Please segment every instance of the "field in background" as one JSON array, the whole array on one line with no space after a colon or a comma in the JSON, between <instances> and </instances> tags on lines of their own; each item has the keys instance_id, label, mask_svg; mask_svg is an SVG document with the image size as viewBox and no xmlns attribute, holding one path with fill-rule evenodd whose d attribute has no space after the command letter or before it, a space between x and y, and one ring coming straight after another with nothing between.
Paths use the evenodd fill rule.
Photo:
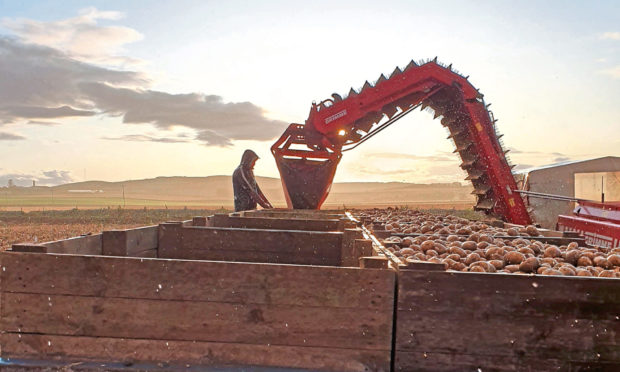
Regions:
<instances>
[{"instance_id":1,"label":"field in background","mask_svg":"<svg viewBox=\"0 0 620 372\"><path fill-rule=\"evenodd\" d=\"M233 204L232 184L230 176L211 176L209 177L160 177L153 179L113 182L90 181L51 187L24 187L0 188L0 210L35 211L51 209L92 209L112 207L132 208L173 209L188 208L199 209L232 208ZM406 205L417 208L449 208L464 209L471 208L474 203L471 186L457 183L437 184L417 184L397 182L358 182L354 183L337 183L333 185L330 194L325 203L326 208L359 207L382 207L398 205ZM286 207L280 179L257 177L257 181L266 195L275 207Z\"/></svg>"},{"instance_id":2,"label":"field in background","mask_svg":"<svg viewBox=\"0 0 620 372\"><path fill-rule=\"evenodd\" d=\"M107 208L106 209L68 210L55 210L24 212L18 211L0 211L0 251L5 249L16 243L27 242L44 242L72 237L90 233L97 233L104 230L123 229L156 224L169 221L190 219L194 216L204 216L220 212L225 212L225 210L201 209L137 209Z\"/></svg>"},{"instance_id":3,"label":"field in background","mask_svg":"<svg viewBox=\"0 0 620 372\"><path fill-rule=\"evenodd\" d=\"M50 187L22 187L0 188L0 249L5 249L16 242L40 242L61 239L88 233L97 233L104 230L130 228L174 220L188 219L197 215L209 215L218 210L231 210L233 206L232 182L230 176L212 176L208 177L160 177L151 179L116 182L91 181ZM396 182L383 183L377 182L335 183L324 205L324 209L365 208L396 206L418 209L439 209L454 213L459 210L468 213L472 208L475 199L471 194L471 187L456 183L427 185ZM259 185L275 207L286 207L280 179L256 177Z\"/></svg>"}]
</instances>

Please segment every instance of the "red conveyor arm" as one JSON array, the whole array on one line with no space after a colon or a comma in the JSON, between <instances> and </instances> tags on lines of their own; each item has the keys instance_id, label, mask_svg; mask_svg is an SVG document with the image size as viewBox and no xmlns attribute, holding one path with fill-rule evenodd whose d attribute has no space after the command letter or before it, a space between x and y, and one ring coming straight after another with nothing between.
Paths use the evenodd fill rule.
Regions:
<instances>
[{"instance_id":1,"label":"red conveyor arm","mask_svg":"<svg viewBox=\"0 0 620 372\"><path fill-rule=\"evenodd\" d=\"M334 93L331 99L312 105L309 116L304 125L292 124L271 148L280 171L289 207L296 208L318 209L327 197L342 151L373 135L385 117L390 121L399 118L419 105L433 109L436 117L441 117L441 123L449 129L450 135L462 160L461 167L469 173L467 179L472 182L477 200L475 208L500 217L511 223L527 224L531 221L525 205L520 195L514 192L517 188L510 166L496 131L494 120L478 90L464 77L434 60L420 65L412 62L403 70L396 68L388 79L382 74L373 86L367 81L359 92L352 89L345 99Z\"/></svg>"}]
</instances>

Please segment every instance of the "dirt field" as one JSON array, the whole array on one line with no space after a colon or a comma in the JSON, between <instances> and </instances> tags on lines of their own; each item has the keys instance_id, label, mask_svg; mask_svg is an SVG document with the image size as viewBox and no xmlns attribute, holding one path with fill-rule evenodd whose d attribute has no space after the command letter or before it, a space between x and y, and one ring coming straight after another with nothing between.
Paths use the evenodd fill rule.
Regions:
<instances>
[{"instance_id":1,"label":"dirt field","mask_svg":"<svg viewBox=\"0 0 620 372\"><path fill-rule=\"evenodd\" d=\"M221 210L188 209L174 210L160 209L156 210L142 209L117 209L111 208L109 209L34 211L30 212L12 211L0 211L0 250L4 250L16 243L31 242L45 242L114 229L122 229L155 224L168 221L190 219L194 216L203 216L225 211Z\"/></svg>"}]
</instances>

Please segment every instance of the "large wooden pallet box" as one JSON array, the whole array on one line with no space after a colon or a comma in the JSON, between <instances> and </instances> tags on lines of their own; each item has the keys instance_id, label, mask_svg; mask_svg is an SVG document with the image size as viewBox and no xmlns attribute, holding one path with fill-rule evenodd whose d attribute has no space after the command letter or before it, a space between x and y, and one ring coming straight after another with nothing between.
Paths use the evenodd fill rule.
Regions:
<instances>
[{"instance_id":1,"label":"large wooden pallet box","mask_svg":"<svg viewBox=\"0 0 620 372\"><path fill-rule=\"evenodd\" d=\"M396 371L488 371L620 371L620 280L611 278L559 277L524 275L413 270L401 270L398 275L398 295L396 321L394 366Z\"/></svg>"},{"instance_id":2,"label":"large wooden pallet box","mask_svg":"<svg viewBox=\"0 0 620 372\"><path fill-rule=\"evenodd\" d=\"M139 232L129 230L82 238L101 241L101 246L77 240L66 246L67 253L56 245L20 245L13 251L0 253L0 313L1 317L0 356L6 360L49 360L71 363L78 361L116 362L128 365L140 362L174 366L251 366L295 368L332 371L390 371L396 273L392 271L340 266L344 232L323 232L202 227L185 222L165 224ZM157 258L136 256L154 248ZM306 261L292 262L294 252ZM85 255L80 252L81 246L88 247Z\"/></svg>"}]
</instances>

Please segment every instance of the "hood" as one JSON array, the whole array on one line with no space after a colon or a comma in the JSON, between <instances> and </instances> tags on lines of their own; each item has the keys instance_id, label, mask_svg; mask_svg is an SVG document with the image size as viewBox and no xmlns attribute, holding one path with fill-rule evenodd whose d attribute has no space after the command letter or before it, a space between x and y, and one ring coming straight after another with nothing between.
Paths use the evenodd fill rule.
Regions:
<instances>
[{"instance_id":1,"label":"hood","mask_svg":"<svg viewBox=\"0 0 620 372\"><path fill-rule=\"evenodd\" d=\"M251 150L245 150L242 156L241 162L240 165L246 167L247 167L251 165L253 161L259 159L259 158L255 152Z\"/></svg>"}]
</instances>

